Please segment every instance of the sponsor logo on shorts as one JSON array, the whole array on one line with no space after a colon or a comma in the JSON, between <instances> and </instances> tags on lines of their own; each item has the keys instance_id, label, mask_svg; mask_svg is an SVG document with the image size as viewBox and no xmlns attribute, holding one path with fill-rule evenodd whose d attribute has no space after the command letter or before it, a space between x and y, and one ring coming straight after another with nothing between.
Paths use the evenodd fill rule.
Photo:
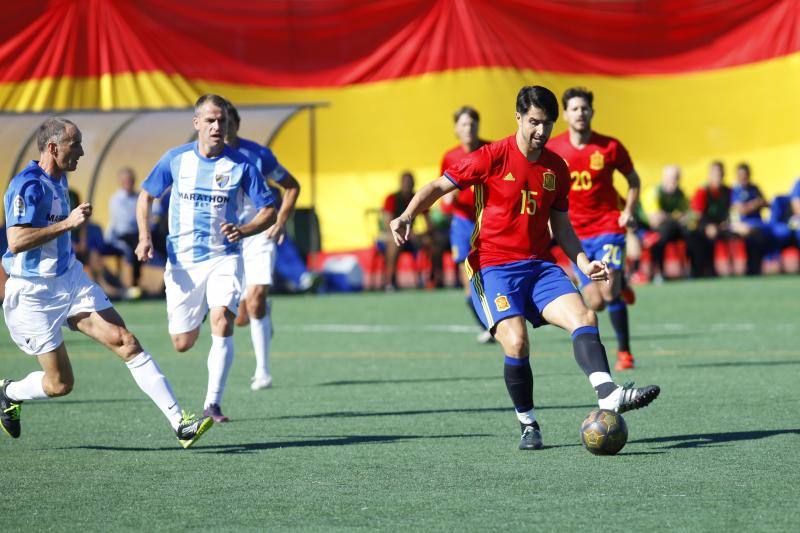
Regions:
<instances>
[{"instance_id":1,"label":"sponsor logo on shorts","mask_svg":"<svg viewBox=\"0 0 800 533\"><path fill-rule=\"evenodd\" d=\"M556 185L556 177L555 173L547 171L543 173L543 189L550 191L555 191Z\"/></svg>"},{"instance_id":2,"label":"sponsor logo on shorts","mask_svg":"<svg viewBox=\"0 0 800 533\"><path fill-rule=\"evenodd\" d=\"M604 167L604 158L603 154L596 150L590 157L590 169L595 170L602 170Z\"/></svg>"},{"instance_id":3,"label":"sponsor logo on shorts","mask_svg":"<svg viewBox=\"0 0 800 533\"><path fill-rule=\"evenodd\" d=\"M500 312L506 311L506 310L510 309L510 305L508 300L506 296L502 295L498 295L494 300L496 308Z\"/></svg>"}]
</instances>

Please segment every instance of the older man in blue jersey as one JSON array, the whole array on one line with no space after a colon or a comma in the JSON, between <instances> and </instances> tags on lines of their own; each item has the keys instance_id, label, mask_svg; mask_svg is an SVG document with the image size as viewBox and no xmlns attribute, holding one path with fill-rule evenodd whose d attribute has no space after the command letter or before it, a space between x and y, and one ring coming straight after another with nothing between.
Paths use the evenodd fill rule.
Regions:
<instances>
[{"instance_id":1,"label":"older man in blue jersey","mask_svg":"<svg viewBox=\"0 0 800 533\"><path fill-rule=\"evenodd\" d=\"M245 238L242 243L244 268L244 298L235 324L242 326L249 322L256 363L255 371L251 381L251 390L255 391L271 387L272 383L269 361L272 332L271 311L267 299L273 280L276 258L276 244L282 243L285 224L292 214L300 189L299 183L278 161L270 149L255 142L238 136L241 119L235 106L229 102L227 107L228 125L226 143L241 153L259 169L279 207L275 223L262 233ZM245 198L239 217L240 223L245 224L252 219L256 211L252 200ZM277 186L284 190L283 197Z\"/></svg>"},{"instance_id":2,"label":"older man in blue jersey","mask_svg":"<svg viewBox=\"0 0 800 533\"><path fill-rule=\"evenodd\" d=\"M208 384L204 413L220 423L229 420L221 411L221 402L226 380L234 357L233 327L242 291L241 280L243 269L241 239L261 233L268 227L275 212L274 201L259 171L245 156L225 145L224 140L227 124L226 100L218 95L206 94L195 103L193 122L199 140L168 150L143 183L137 207L137 219L140 240L135 253L143 262L152 257L153 246L148 223L153 200L171 187L168 218L167 263L165 278L169 332L175 349L182 353L189 350L196 342L203 319L209 312L212 344L208 357ZM243 195L248 196L254 205L255 214L250 222L239 225L239 207Z\"/></svg>"},{"instance_id":3,"label":"older man in blue jersey","mask_svg":"<svg viewBox=\"0 0 800 533\"><path fill-rule=\"evenodd\" d=\"M112 350L125 362L138 386L154 401L171 423L182 446L189 447L214 423L211 418L196 419L183 414L167 380L156 363L126 326L101 289L88 278L72 249L70 231L84 225L92 214L92 205L83 203L70 210L66 172L74 171L83 152L81 132L73 122L62 118L50 118L41 125L36 135L41 160L30 162L11 182L5 196L8 250L3 257L3 266L10 276L6 286L6 298L3 305L6 324L14 341L25 353L36 356L42 368L18 381L0 380L0 423L6 433L15 438L20 436L21 403L26 400L47 399L68 394L73 389L74 377L61 330L62 325L78 330Z\"/></svg>"}]
</instances>

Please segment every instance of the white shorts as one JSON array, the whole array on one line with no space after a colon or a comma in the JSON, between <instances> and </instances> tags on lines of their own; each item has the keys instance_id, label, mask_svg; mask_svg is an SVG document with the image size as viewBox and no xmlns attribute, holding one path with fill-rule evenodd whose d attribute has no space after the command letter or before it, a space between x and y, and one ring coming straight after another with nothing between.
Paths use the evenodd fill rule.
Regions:
<instances>
[{"instance_id":1,"label":"white shorts","mask_svg":"<svg viewBox=\"0 0 800 533\"><path fill-rule=\"evenodd\" d=\"M41 277L28 278L18 277L11 277L6 281L3 306L5 321L12 338L21 350L31 355L41 355L55 350L64 341L61 327L67 325L67 319L80 313L100 311L113 306L101 288L88 278L81 263L77 261L61 276L47 278Z\"/></svg>"},{"instance_id":2,"label":"white shorts","mask_svg":"<svg viewBox=\"0 0 800 533\"><path fill-rule=\"evenodd\" d=\"M244 273L243 286L246 287L252 285L273 285L273 273L275 264L276 246L273 240L268 238L262 233L243 239L243 245Z\"/></svg>"},{"instance_id":3,"label":"white shorts","mask_svg":"<svg viewBox=\"0 0 800 533\"><path fill-rule=\"evenodd\" d=\"M234 315L238 315L238 307L242 289L241 280L243 267L241 255L236 254L218 257L191 265L177 267L168 262L164 276L166 292L169 334L175 334L189 332L199 327L210 308L219 307L227 307Z\"/></svg>"}]
</instances>

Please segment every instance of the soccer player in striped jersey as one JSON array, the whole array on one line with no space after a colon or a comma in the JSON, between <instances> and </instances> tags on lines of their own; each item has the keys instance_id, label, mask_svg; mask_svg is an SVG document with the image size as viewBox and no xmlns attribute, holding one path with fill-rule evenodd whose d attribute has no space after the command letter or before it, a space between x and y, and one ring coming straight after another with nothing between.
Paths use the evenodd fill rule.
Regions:
<instances>
[{"instance_id":1,"label":"soccer player in striped jersey","mask_svg":"<svg viewBox=\"0 0 800 533\"><path fill-rule=\"evenodd\" d=\"M479 343L492 343L494 339L489 331L484 328L471 302L471 290L464 263L471 248L470 242L475 226L475 214L474 195L471 187L467 187L462 190L455 191L443 197L441 203L442 211L451 216L450 229L450 237L452 257L457 267L459 276L465 291L465 301L468 308L482 329L477 338ZM454 129L460 143L445 154L441 163L440 175L444 175L444 171L487 143L478 137L479 123L479 112L470 106L463 106L454 113Z\"/></svg>"},{"instance_id":2,"label":"soccer player in striped jersey","mask_svg":"<svg viewBox=\"0 0 800 533\"><path fill-rule=\"evenodd\" d=\"M205 315L209 312L212 342L207 361L209 376L203 413L220 423L229 420L221 411L221 402L228 373L234 357L233 328L241 295L242 261L241 242L243 238L263 232L269 225L274 213L274 201L258 169L240 153L225 145L224 140L227 124L226 100L218 95L208 94L199 98L195 105L193 122L199 140L170 150L161 158L142 185L137 208L137 220L140 237L136 252L141 261L152 257L152 240L148 223L153 200L171 187L168 218L167 265L164 275L167 301L168 327L174 347L179 352L186 352L195 344ZM249 196L257 210L251 221L240 225L238 217L243 195Z\"/></svg>"},{"instance_id":3,"label":"soccer player in striped jersey","mask_svg":"<svg viewBox=\"0 0 800 533\"><path fill-rule=\"evenodd\" d=\"M70 209L66 173L75 170L83 153L81 132L73 122L58 117L47 119L38 129L36 138L41 160L31 162L13 178L5 195L8 250L3 257L3 266L10 276L3 306L6 324L13 340L25 353L35 356L43 371L34 371L19 381L0 380L0 424L5 432L16 439L21 433L20 415L22 401L43 400L68 394L74 386L73 372L61 329L64 325L81 332L110 349L124 361L140 389L150 397L167 418L184 448L191 446L214 422L209 418L196 419L182 412L168 381L155 361L128 329L100 287L88 278L73 251L69 232L86 224L92 213L92 206L87 202Z\"/></svg>"},{"instance_id":4,"label":"soccer player in striped jersey","mask_svg":"<svg viewBox=\"0 0 800 533\"><path fill-rule=\"evenodd\" d=\"M626 303L621 296L624 283L624 263L626 227L634 225L634 215L640 192L640 179L624 146L616 139L592 131L591 122L594 114L593 93L584 88L569 88L561 98L568 130L550 141L549 148L562 157L568 166L571 181L570 194L570 220L589 258L601 260L609 265L611 271L610 284L596 283L575 268L587 306L596 311L607 309L617 337L618 351L615 370L634 369L634 359L630 348L628 312ZM626 178L628 186L624 207L620 210L618 203L618 194L613 185L613 174L616 169Z\"/></svg>"},{"instance_id":5,"label":"soccer player in striped jersey","mask_svg":"<svg viewBox=\"0 0 800 533\"><path fill-rule=\"evenodd\" d=\"M444 172L443 176L422 188L414 197L405 211L389 224L394 238L399 244L407 240L414 217L428 208L444 194L470 186L474 187L477 214L476 233L467 262L473 293L473 302L486 327L491 330L505 352L504 379L522 430L519 448L524 450L541 449L543 445L533 403L533 377L529 361L530 349L526 320L536 327L549 323L568 330L572 334L574 357L596 391L599 407L621 412L647 406L661 391L656 385L639 388L617 386L612 380L604 347L600 340L595 313L586 307L578 292L549 253L550 226L557 241L585 276L597 282L606 281L609 269L602 261L589 261L571 226L568 214L569 173L563 160L545 147L558 114L558 101L552 92L542 86L527 86L519 91L516 103L517 132L512 136L484 146Z\"/></svg>"},{"instance_id":6,"label":"soccer player in striped jersey","mask_svg":"<svg viewBox=\"0 0 800 533\"><path fill-rule=\"evenodd\" d=\"M246 157L260 172L269 187L278 207L276 222L263 233L244 238L242 243L244 270L244 298L240 305L236 325L242 326L249 323L256 363L255 372L251 379L251 390L255 391L271 387L273 379L270 370L270 347L272 335L271 306L267 300L272 283L276 260L276 245L283 242L285 224L293 212L300 189L299 183L278 161L270 149L251 140L240 138L238 134L241 121L238 111L233 104L227 102L228 126L225 143ZM239 224L246 224L252 220L256 212L255 204L245 195L243 207L239 215ZM282 196L278 186L284 191Z\"/></svg>"}]
</instances>

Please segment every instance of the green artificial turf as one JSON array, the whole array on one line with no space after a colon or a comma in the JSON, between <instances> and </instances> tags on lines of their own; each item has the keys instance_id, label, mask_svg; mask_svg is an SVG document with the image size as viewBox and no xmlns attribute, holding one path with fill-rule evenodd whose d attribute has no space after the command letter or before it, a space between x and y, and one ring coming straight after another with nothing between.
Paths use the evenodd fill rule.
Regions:
<instances>
[{"instance_id":1,"label":"green artificial turf","mask_svg":"<svg viewBox=\"0 0 800 533\"><path fill-rule=\"evenodd\" d=\"M800 280L796 276L672 283L636 289L639 301L630 309L633 351L640 367L618 379L662 385L662 396L647 409L626 414L630 441L617 457L596 457L580 447L579 424L595 404L593 391L574 361L568 334L551 327L536 330L532 338L535 397L547 449L535 452L517 451L519 429L502 380L502 354L499 347L478 345L461 294L456 291L410 292L274 298L273 389L253 394L248 387L253 362L248 330L236 332L237 354L222 407L233 421L214 427L190 450L181 449L160 412L137 388L125 367L114 356L78 333L65 333L76 377L76 389L66 398L23 405L22 437L15 441L0 433L0 531L298 530L475 531L796 530L800 465ZM164 302L119 303L118 309L164 370L185 409L200 412L205 391L208 330L189 354L176 354L169 343ZM21 378L38 365L13 346L4 327L0 329L0 377ZM606 315L601 315L601 332L612 360L617 346Z\"/></svg>"}]
</instances>

